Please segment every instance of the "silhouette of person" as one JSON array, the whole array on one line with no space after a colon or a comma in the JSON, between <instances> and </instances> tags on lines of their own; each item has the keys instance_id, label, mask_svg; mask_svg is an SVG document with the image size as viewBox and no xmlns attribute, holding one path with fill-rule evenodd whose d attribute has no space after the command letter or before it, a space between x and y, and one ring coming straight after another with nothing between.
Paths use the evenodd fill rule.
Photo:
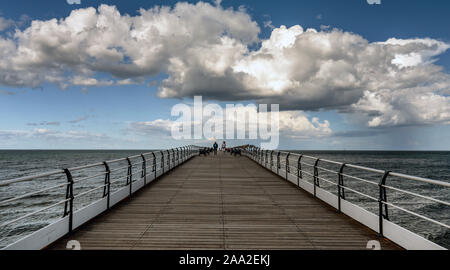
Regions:
<instances>
[{"instance_id":1,"label":"silhouette of person","mask_svg":"<svg viewBox=\"0 0 450 270\"><path fill-rule=\"evenodd\" d=\"M217 155L217 153L218 145L216 141L213 145L214 150L214 154Z\"/></svg>"}]
</instances>

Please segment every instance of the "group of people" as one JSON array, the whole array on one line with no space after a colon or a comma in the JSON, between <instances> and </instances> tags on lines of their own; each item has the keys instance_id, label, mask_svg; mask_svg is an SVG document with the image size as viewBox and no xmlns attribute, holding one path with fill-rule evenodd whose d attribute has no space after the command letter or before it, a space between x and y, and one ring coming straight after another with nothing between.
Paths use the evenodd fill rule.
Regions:
<instances>
[{"instance_id":1,"label":"group of people","mask_svg":"<svg viewBox=\"0 0 450 270\"><path fill-rule=\"evenodd\" d=\"M216 154L217 156L218 146L217 142L214 142L213 147L215 156ZM225 151L226 147L226 143L227 142L223 141L222 146L222 151Z\"/></svg>"}]
</instances>

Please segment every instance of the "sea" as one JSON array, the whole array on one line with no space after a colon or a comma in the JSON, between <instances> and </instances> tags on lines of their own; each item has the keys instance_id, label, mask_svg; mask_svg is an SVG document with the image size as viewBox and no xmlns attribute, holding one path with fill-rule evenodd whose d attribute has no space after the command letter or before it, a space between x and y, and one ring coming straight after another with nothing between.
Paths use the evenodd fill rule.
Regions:
<instances>
[{"instance_id":1,"label":"sea","mask_svg":"<svg viewBox=\"0 0 450 270\"><path fill-rule=\"evenodd\" d=\"M394 189L387 189L387 201L401 208L388 207L388 219L445 247L450 249L450 230L442 226L402 210L403 209L448 225L450 221L450 207L425 198L430 197L450 203L450 188L439 186L402 178L388 177L386 184ZM450 152L446 151L314 151L290 150L309 156L351 164L443 181L450 182ZM0 181L61 169L68 168L141 154L153 150L0 150ZM67 188L63 186L19 200L3 204L1 202L19 196L43 189L64 184L66 180L63 174L14 184L0 188L0 225L47 207L64 200ZM0 249L33 232L61 218L64 214L64 202L9 225L0 227ZM344 177L344 185L370 197L362 196L349 190L345 192L346 199L374 213L378 213L378 202L371 198L378 198L378 185L382 175L365 171L345 168L344 173L367 181ZM84 170L74 175L74 179L82 179L94 175L98 176L79 183L73 193L80 194L102 185L105 176L100 173L105 169L101 166ZM320 162L319 179L321 187L337 195L337 175L330 172L340 169L335 165ZM76 198L75 210L87 205L101 197L103 192L101 188ZM118 175L111 175L111 181L117 179L112 187L112 191L126 183L126 170L119 170L127 166L126 162L115 165L118 170ZM304 158L302 181L313 182L308 173L312 173L312 168L306 164L313 164L315 160ZM296 166L295 160L290 158L289 166ZM133 172L138 173L141 167L133 166ZM292 174L297 174L296 169L290 169ZM417 193L423 197L412 195Z\"/></svg>"}]
</instances>

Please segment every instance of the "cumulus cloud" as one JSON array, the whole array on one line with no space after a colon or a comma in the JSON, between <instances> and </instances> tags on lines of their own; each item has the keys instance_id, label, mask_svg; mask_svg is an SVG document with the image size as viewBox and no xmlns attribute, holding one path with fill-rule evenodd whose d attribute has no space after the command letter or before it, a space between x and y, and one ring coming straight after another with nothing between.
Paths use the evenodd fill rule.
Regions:
<instances>
[{"instance_id":1,"label":"cumulus cloud","mask_svg":"<svg viewBox=\"0 0 450 270\"><path fill-rule=\"evenodd\" d=\"M330 136L332 132L329 121L325 120L321 121L315 117L309 119L304 112L296 111L284 111L279 113L279 122L280 136L283 136L295 139L304 139ZM180 126L180 122L177 122L170 119L157 119L152 121L136 122L130 123L130 130L142 135L149 135L158 136L162 135L170 137L173 126ZM242 125L237 124L237 120L227 116L235 111L227 111L222 120L224 125L223 132L223 137L225 137L226 126L231 125L236 127L236 131L243 129L247 134L250 127L258 129L258 122L252 122L252 119L247 119L247 125L240 126ZM191 122L191 130L193 131L195 126L203 127L207 121L218 123L219 118L209 117L203 117L203 123ZM256 112L256 108L241 107L236 109L236 111L253 110ZM261 112L257 114L269 114ZM261 117L258 115L257 119Z\"/></svg>"},{"instance_id":2,"label":"cumulus cloud","mask_svg":"<svg viewBox=\"0 0 450 270\"><path fill-rule=\"evenodd\" d=\"M247 45L258 41L259 28L243 10L234 10L213 6L208 3L200 2L196 4L178 3L174 8L164 7L157 7L147 10L141 9L138 16L121 15L114 6L102 5L97 9L89 8L74 10L67 18L44 21L34 20L28 28L22 31L16 31L13 39L0 38L0 83L11 86L27 86L36 87L45 82L53 82L65 88L68 84L91 86L97 85L96 77L89 76L102 72L120 79L126 79L153 76L163 72L179 61L177 55L186 53L196 55L202 52L201 48L215 47L218 49L238 43L240 48L245 49ZM67 72L76 73L75 77L68 80L65 76ZM203 63L213 66L213 58ZM216 63L223 66L228 63ZM219 66L215 70L223 68Z\"/></svg>"},{"instance_id":3,"label":"cumulus cloud","mask_svg":"<svg viewBox=\"0 0 450 270\"><path fill-rule=\"evenodd\" d=\"M155 119L157 120L150 121L138 122L134 122L130 123L130 129L140 134L147 135L157 135L161 134L168 135L171 133L172 126L174 125L174 121L172 121L168 119Z\"/></svg>"},{"instance_id":4,"label":"cumulus cloud","mask_svg":"<svg viewBox=\"0 0 450 270\"><path fill-rule=\"evenodd\" d=\"M213 99L252 99L262 103L279 103L283 110L305 110L334 109L344 112L363 113L366 117L367 125L372 127L419 124L444 123L449 122L448 114L450 103L448 97L442 94L450 88L450 77L441 67L434 64L437 56L449 49L449 43L431 39L414 39L402 40L393 38L383 42L370 42L358 35L338 30L324 31L319 32L313 29L304 30L300 25L289 28L282 26L273 30L270 39L263 41L260 49L240 55L224 73L217 73L208 81L205 75L212 71L207 67L177 64L177 67L163 83L158 94L163 97L187 97L197 93ZM426 105L432 101L440 106L432 109Z\"/></svg>"},{"instance_id":5,"label":"cumulus cloud","mask_svg":"<svg viewBox=\"0 0 450 270\"><path fill-rule=\"evenodd\" d=\"M280 113L280 130L285 136L297 139L315 138L319 137L330 136L332 133L329 120L323 120L321 123L318 117L314 117L310 119L302 112L298 111L285 111Z\"/></svg>"},{"instance_id":6,"label":"cumulus cloud","mask_svg":"<svg viewBox=\"0 0 450 270\"><path fill-rule=\"evenodd\" d=\"M442 123L448 123L450 105L447 94L450 90L450 75L435 63L437 57L449 49L450 45L442 41L427 38L405 39L392 38L382 42L370 42L360 35L326 27L321 31L306 29L298 25L290 27L281 26L273 29L270 38L260 41L259 36L260 28L244 9L224 9L217 1L215 6L201 1L195 4L179 3L172 8L163 6L140 10L137 16L122 15L114 6L102 5L97 9L89 8L75 10L66 18L44 21L34 20L27 29L16 31L13 38L0 38L0 83L9 86L24 87L38 87L44 83L53 83L65 88L71 85L87 87L146 83L156 75L164 74L168 77L158 84L158 95L163 98L181 98L202 95L205 99L226 100L252 100L258 103L279 103L282 110L335 110L364 116L366 125L372 127ZM428 103L436 105L432 109ZM112 77L104 79L105 74Z\"/></svg>"}]
</instances>

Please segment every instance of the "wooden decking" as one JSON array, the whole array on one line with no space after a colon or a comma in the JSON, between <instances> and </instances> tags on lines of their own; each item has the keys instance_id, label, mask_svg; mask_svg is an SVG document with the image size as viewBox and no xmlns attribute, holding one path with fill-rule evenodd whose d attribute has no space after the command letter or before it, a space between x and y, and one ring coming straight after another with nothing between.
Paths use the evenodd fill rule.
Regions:
<instances>
[{"instance_id":1,"label":"wooden decking","mask_svg":"<svg viewBox=\"0 0 450 270\"><path fill-rule=\"evenodd\" d=\"M65 249L68 240L79 240L82 249L365 249L368 240L379 240L383 249L400 249L396 245L385 239L380 239L376 233L344 215L300 189L261 167L246 157L233 157L228 154L220 153L216 156L196 157L172 171L107 212L89 222L71 235L56 242L50 249Z\"/></svg>"}]
</instances>

